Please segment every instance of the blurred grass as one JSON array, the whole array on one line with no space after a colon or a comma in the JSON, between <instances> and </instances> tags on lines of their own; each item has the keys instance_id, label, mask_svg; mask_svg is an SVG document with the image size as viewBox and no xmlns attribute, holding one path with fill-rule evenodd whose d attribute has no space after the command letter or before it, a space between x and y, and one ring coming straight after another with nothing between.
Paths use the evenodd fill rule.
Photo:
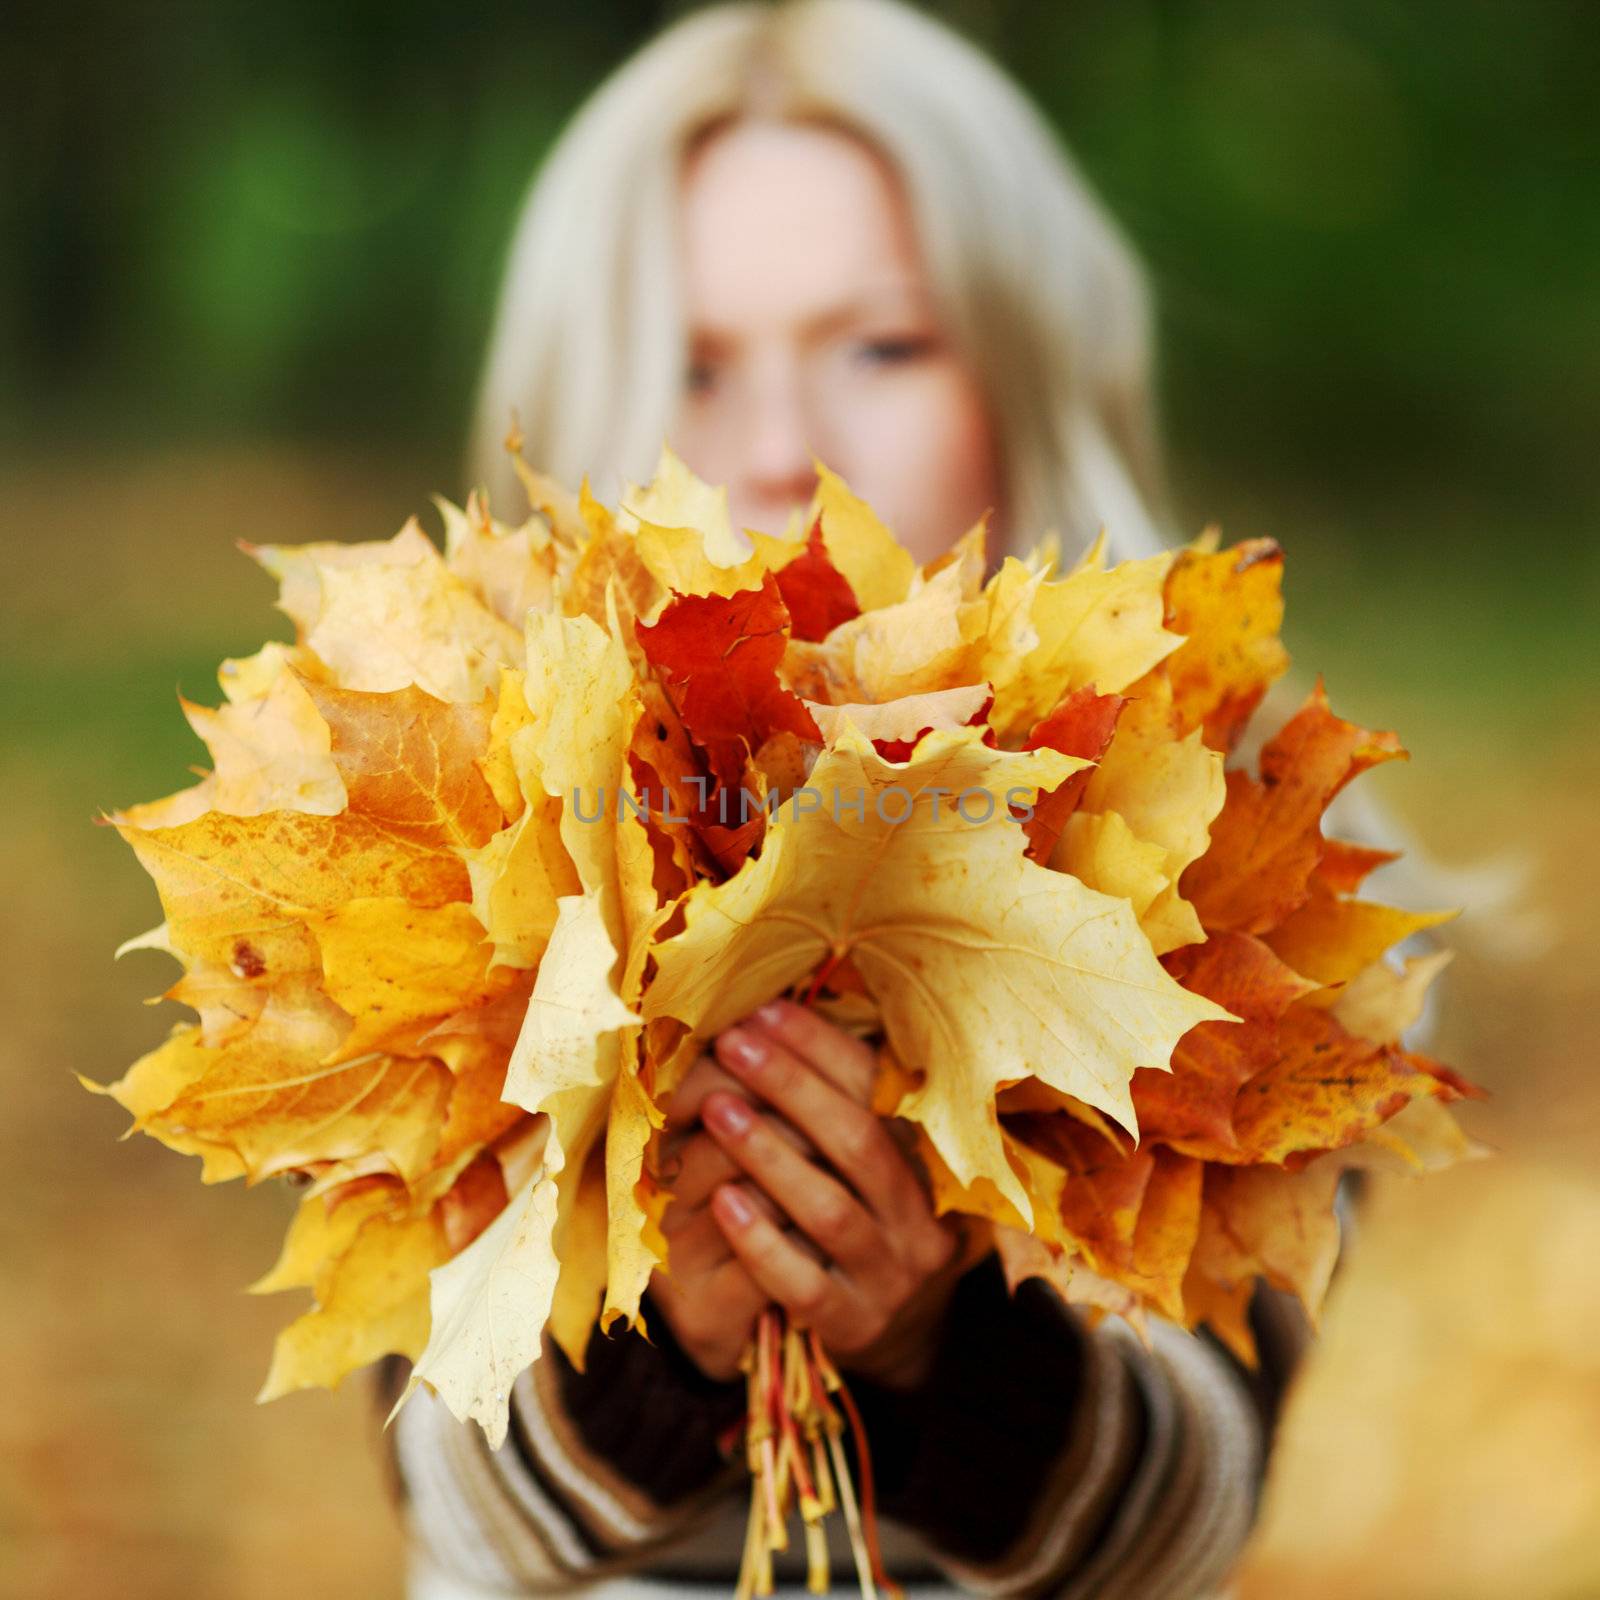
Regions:
<instances>
[{"instance_id":1,"label":"blurred grass","mask_svg":"<svg viewBox=\"0 0 1600 1600\"><path fill-rule=\"evenodd\" d=\"M181 720L173 689L213 703L216 662L283 630L268 581L232 542L384 536L424 503L414 460L260 447L57 459L0 479L0 520L28 538L12 555L22 601L0 644L3 933L0 1166L7 1192L0 1210L0 1361L14 1383L0 1420L0 1593L23 1600L84 1596L365 1596L399 1592L397 1528L381 1484L376 1425L361 1385L252 1408L276 1329L295 1313L294 1296L256 1301L240 1292L273 1258L291 1203L285 1191L202 1190L193 1164L141 1139L118 1145L122 1113L78 1087L73 1071L106 1081L163 1034L175 1008L138 1004L169 981L163 957L110 951L160 916L152 889L96 810L179 788L204 751ZM1435 1180L1377 1187L1330 1305L1326 1344L1295 1398L1243 1593L1255 1597L1567 1597L1600 1588L1600 1259L1592 1232L1600 1213L1600 1080L1592 1072L1592 962L1585 936L1596 889L1594 683L1579 671L1587 634L1582 587L1515 576L1491 586L1471 553L1449 563L1352 554L1308 510L1306 533L1284 494L1270 512L1289 553L1290 635L1302 671L1325 671L1336 708L1401 725L1416 759L1384 773L1387 795L1448 863L1468 863L1515 843L1531 862L1530 898L1554 937L1534 963L1498 955L1465 918L1448 997L1444 1054L1495 1091L1467 1120L1501 1155ZM1258 532L1242 505L1227 521L1230 538Z\"/></svg>"}]
</instances>

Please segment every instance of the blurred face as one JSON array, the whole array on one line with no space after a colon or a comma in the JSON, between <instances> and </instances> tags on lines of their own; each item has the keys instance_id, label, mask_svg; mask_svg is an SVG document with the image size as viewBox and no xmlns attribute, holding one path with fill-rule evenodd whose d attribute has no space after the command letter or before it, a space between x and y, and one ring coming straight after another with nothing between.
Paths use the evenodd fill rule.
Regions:
<instances>
[{"instance_id":1,"label":"blurred face","mask_svg":"<svg viewBox=\"0 0 1600 1600\"><path fill-rule=\"evenodd\" d=\"M736 524L777 533L814 488L813 455L842 475L922 562L939 555L986 510L999 509L996 453L978 384L944 336L937 319L903 194L891 169L874 152L846 134L810 126L750 121L717 133L696 150L685 168L683 199L689 366L672 444L702 479L727 485Z\"/></svg>"}]
</instances>

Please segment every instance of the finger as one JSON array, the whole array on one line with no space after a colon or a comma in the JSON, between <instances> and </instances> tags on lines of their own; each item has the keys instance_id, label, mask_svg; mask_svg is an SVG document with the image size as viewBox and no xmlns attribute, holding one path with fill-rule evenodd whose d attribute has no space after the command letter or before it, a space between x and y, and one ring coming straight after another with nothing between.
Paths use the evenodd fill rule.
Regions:
<instances>
[{"instance_id":1,"label":"finger","mask_svg":"<svg viewBox=\"0 0 1600 1600\"><path fill-rule=\"evenodd\" d=\"M792 1237L781 1232L751 1206L738 1185L726 1185L716 1190L710 1206L742 1270L767 1297L787 1310L798 1325L814 1329L826 1342L835 1331L849 1327L854 1298L848 1287L825 1267L798 1249Z\"/></svg>"},{"instance_id":2,"label":"finger","mask_svg":"<svg viewBox=\"0 0 1600 1600\"><path fill-rule=\"evenodd\" d=\"M740 1169L749 1175L793 1223L824 1255L854 1274L868 1269L887 1254L881 1226L857 1198L844 1185L776 1137L764 1119L755 1115L741 1097L719 1093L708 1098L702 1110L709 1131Z\"/></svg>"},{"instance_id":3,"label":"finger","mask_svg":"<svg viewBox=\"0 0 1600 1600\"><path fill-rule=\"evenodd\" d=\"M742 1087L752 1091L805 1133L873 1212L887 1224L919 1216L927 1209L925 1198L900 1148L885 1130L882 1120L770 1035L740 1026L724 1030L715 1043L720 1061L739 1079Z\"/></svg>"},{"instance_id":4,"label":"finger","mask_svg":"<svg viewBox=\"0 0 1600 1600\"><path fill-rule=\"evenodd\" d=\"M691 1128L698 1120L700 1105L707 1093L718 1087L732 1088L725 1070L709 1055L701 1055L694 1062L664 1106L668 1131Z\"/></svg>"},{"instance_id":5,"label":"finger","mask_svg":"<svg viewBox=\"0 0 1600 1600\"><path fill-rule=\"evenodd\" d=\"M674 1280L673 1273L658 1270L651 1278L650 1295L682 1346L691 1351L697 1364L712 1377L726 1379L738 1376L742 1355L754 1332L756 1320L771 1302L766 1292L756 1285L738 1258L731 1255L707 1276Z\"/></svg>"},{"instance_id":6,"label":"finger","mask_svg":"<svg viewBox=\"0 0 1600 1600\"><path fill-rule=\"evenodd\" d=\"M718 1183L735 1180L741 1175L734 1163L704 1128L697 1125L693 1134L685 1137L674 1153L669 1188L673 1198L666 1215L682 1209L694 1209L702 1206Z\"/></svg>"},{"instance_id":7,"label":"finger","mask_svg":"<svg viewBox=\"0 0 1600 1600\"><path fill-rule=\"evenodd\" d=\"M681 1284L702 1276L731 1257L731 1251L726 1239L706 1204L692 1208L668 1207L662 1225L668 1246L667 1266L671 1275ZM759 1192L753 1184L746 1183L746 1194L753 1205L772 1204L763 1197L757 1198ZM668 1223L676 1216L675 1225L669 1228Z\"/></svg>"},{"instance_id":8,"label":"finger","mask_svg":"<svg viewBox=\"0 0 1600 1600\"><path fill-rule=\"evenodd\" d=\"M686 1211L701 1208L719 1183L741 1180L746 1174L708 1131L702 1129L684 1146L681 1170L669 1189L673 1198L665 1215L669 1217L675 1211ZM778 1217L779 1225L783 1225L783 1219Z\"/></svg>"},{"instance_id":9,"label":"finger","mask_svg":"<svg viewBox=\"0 0 1600 1600\"><path fill-rule=\"evenodd\" d=\"M664 1153L682 1154L687 1140L697 1133L701 1107L706 1095L719 1089L744 1094L738 1082L722 1065L710 1057L700 1057L669 1101L666 1109L667 1131L663 1143ZM783 1130L783 1136L800 1149L811 1149L809 1143L798 1129L790 1127Z\"/></svg>"},{"instance_id":10,"label":"finger","mask_svg":"<svg viewBox=\"0 0 1600 1600\"><path fill-rule=\"evenodd\" d=\"M770 1036L823 1075L835 1087L863 1106L871 1103L877 1072L877 1055L869 1045L829 1021L812 1008L780 998L758 1008L744 1024Z\"/></svg>"},{"instance_id":11,"label":"finger","mask_svg":"<svg viewBox=\"0 0 1600 1600\"><path fill-rule=\"evenodd\" d=\"M730 1258L729 1246L706 1203L690 1209L669 1205L661 1226L668 1243L668 1267L683 1282L712 1270ZM825 1261L823 1254L811 1241L794 1229L793 1224L750 1179L741 1179L738 1185L757 1212L788 1235L802 1252L819 1261Z\"/></svg>"},{"instance_id":12,"label":"finger","mask_svg":"<svg viewBox=\"0 0 1600 1600\"><path fill-rule=\"evenodd\" d=\"M675 1153L675 1173L669 1185L676 1201L692 1206L701 1206L718 1183L737 1180L743 1172L704 1127L698 1127L694 1135L687 1139ZM774 1135L806 1158L814 1156L811 1146L775 1113L761 1118ZM748 1095L735 1090L738 1099L755 1109Z\"/></svg>"}]
</instances>

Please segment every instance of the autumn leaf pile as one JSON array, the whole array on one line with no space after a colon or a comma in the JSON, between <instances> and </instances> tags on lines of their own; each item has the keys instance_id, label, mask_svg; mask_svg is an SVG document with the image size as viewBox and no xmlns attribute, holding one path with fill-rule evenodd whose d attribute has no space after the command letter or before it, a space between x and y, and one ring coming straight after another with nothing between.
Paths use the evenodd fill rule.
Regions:
<instances>
[{"instance_id":1,"label":"autumn leaf pile","mask_svg":"<svg viewBox=\"0 0 1600 1600\"><path fill-rule=\"evenodd\" d=\"M1260 1276L1318 1305L1337 1249L1333 1188L1348 1165L1440 1166L1467 1149L1447 1107L1466 1085L1400 1040L1441 957L1390 966L1384 952L1441 915L1403 912L1357 897L1383 852L1323 836L1322 811L1348 780L1403 753L1394 737L1339 720L1318 690L1261 745L1258 769L1228 762L1269 684L1283 672L1279 548L1264 540L1107 566L1100 546L1063 572L1051 541L987 574L982 526L922 569L842 482L823 470L809 515L785 538L738 533L724 500L666 455L655 481L611 509L523 470L532 510L520 527L446 505L443 554L414 521L388 542L257 547L297 637L221 667L222 706L183 706L213 763L196 787L110 818L157 884L165 921L131 946L168 951L184 969L167 995L195 1013L109 1090L148 1135L202 1159L205 1182L292 1175L305 1186L280 1259L256 1289L310 1288L314 1304L280 1334L263 1397L337 1381L385 1352L403 1352L456 1413L503 1437L508 1387L550 1334L578 1362L594 1325L641 1324L640 1296L665 1254L657 1160L665 1103L708 1038L775 994L792 991L881 1046L876 1109L909 1120L938 1203L988 1219L1012 1279L1041 1273L1087 1308L1209 1324L1247 1356L1246 1300Z\"/></svg>"}]
</instances>

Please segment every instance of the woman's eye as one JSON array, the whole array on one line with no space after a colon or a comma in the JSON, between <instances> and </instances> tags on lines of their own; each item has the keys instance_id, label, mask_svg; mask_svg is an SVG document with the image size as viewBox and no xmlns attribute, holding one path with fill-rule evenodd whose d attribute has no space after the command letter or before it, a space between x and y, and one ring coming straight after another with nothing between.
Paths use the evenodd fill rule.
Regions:
<instances>
[{"instance_id":1,"label":"woman's eye","mask_svg":"<svg viewBox=\"0 0 1600 1600\"><path fill-rule=\"evenodd\" d=\"M863 340L856 347L857 359L872 365L897 365L917 360L931 353L936 341L928 335L899 335Z\"/></svg>"},{"instance_id":2,"label":"woman's eye","mask_svg":"<svg viewBox=\"0 0 1600 1600\"><path fill-rule=\"evenodd\" d=\"M685 388L690 394L701 395L708 394L714 389L717 378L717 366L708 360L698 359L690 361L685 374Z\"/></svg>"}]
</instances>

